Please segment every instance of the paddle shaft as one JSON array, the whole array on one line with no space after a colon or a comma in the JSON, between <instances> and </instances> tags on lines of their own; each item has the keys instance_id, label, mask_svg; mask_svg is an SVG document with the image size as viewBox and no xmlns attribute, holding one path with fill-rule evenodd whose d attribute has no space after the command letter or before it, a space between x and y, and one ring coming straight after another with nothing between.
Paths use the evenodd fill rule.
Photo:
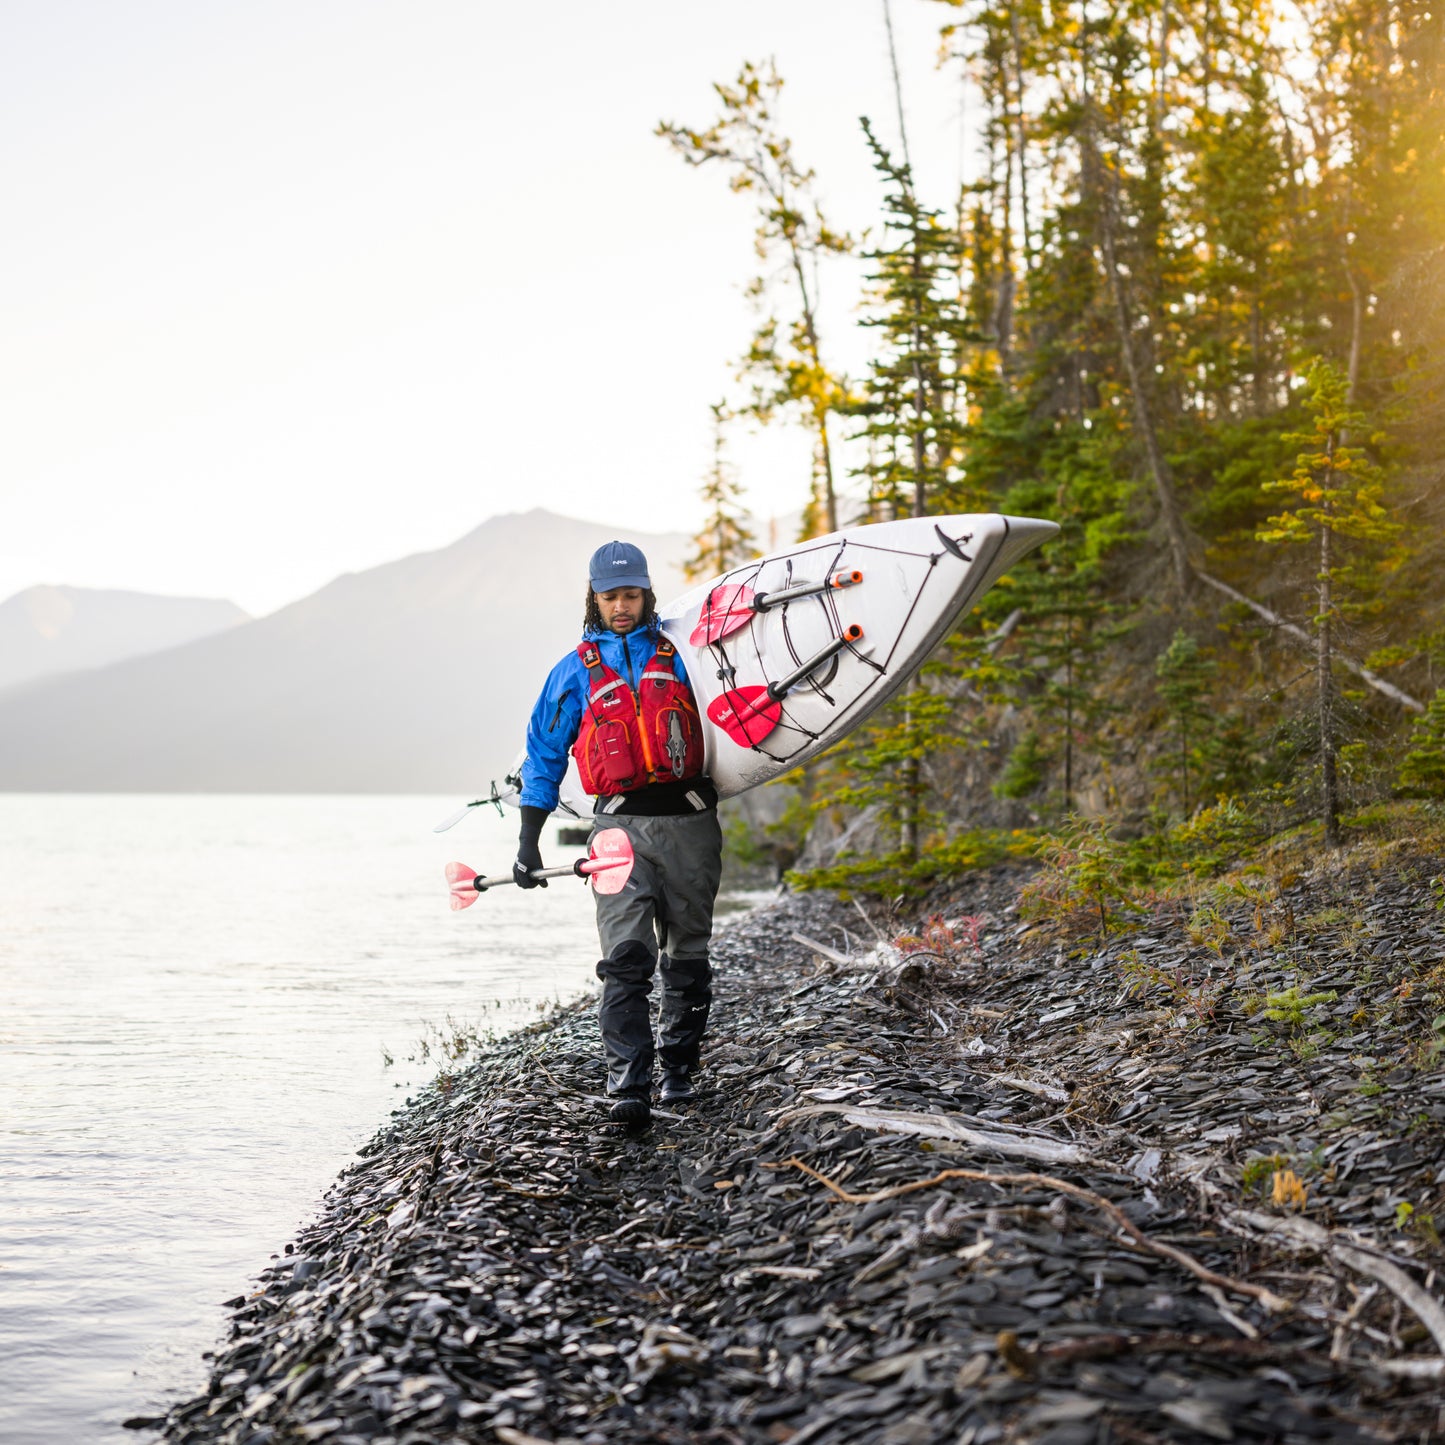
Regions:
<instances>
[{"instance_id":1,"label":"paddle shaft","mask_svg":"<svg viewBox=\"0 0 1445 1445\"><path fill-rule=\"evenodd\" d=\"M530 871L532 879L541 880L566 876L586 877L600 871L630 864L631 859L605 860L583 859L569 865ZM477 877L472 880L472 886L478 893L494 887L515 884L517 880L513 874L489 878Z\"/></svg>"},{"instance_id":2,"label":"paddle shaft","mask_svg":"<svg viewBox=\"0 0 1445 1445\"><path fill-rule=\"evenodd\" d=\"M844 634L827 644L816 654L783 678L768 685L765 693L771 701L778 701L830 659L849 646L863 637L862 628L855 624L847 629Z\"/></svg>"},{"instance_id":3,"label":"paddle shaft","mask_svg":"<svg viewBox=\"0 0 1445 1445\"><path fill-rule=\"evenodd\" d=\"M755 594L750 605L754 611L763 612L788 601L854 585L862 580L862 573L858 571L836 573L820 581L802 583L775 592Z\"/></svg>"}]
</instances>

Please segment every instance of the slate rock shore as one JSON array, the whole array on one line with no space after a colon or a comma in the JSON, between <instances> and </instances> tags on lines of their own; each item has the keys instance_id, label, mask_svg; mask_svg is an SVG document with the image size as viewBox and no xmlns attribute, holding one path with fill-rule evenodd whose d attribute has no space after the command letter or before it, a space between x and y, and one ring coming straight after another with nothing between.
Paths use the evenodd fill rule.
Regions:
<instances>
[{"instance_id":1,"label":"slate rock shore","mask_svg":"<svg viewBox=\"0 0 1445 1445\"><path fill-rule=\"evenodd\" d=\"M1434 1046L1436 970L1445 966L1438 860L1399 857L1297 879L1200 920L1164 906L1146 930L1068 945L1017 918L1018 873L995 869L890 919L827 895L786 896L734 919L717 936L718 992L698 1103L631 1134L605 1124L596 1019L585 1001L509 1037L399 1111L332 1188L319 1214L235 1306L206 1394L172 1408L160 1428L168 1442L573 1445L643 1442L1089 1445L1108 1442L1445 1440L1436 1169L1445 1166L1445 1079Z\"/></svg>"}]
</instances>

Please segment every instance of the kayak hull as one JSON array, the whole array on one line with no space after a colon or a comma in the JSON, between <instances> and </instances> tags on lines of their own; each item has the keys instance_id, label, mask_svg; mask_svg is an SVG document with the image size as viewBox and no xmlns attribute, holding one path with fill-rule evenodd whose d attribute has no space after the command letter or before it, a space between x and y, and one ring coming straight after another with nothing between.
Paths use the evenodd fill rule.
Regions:
<instances>
[{"instance_id":1,"label":"kayak hull","mask_svg":"<svg viewBox=\"0 0 1445 1445\"><path fill-rule=\"evenodd\" d=\"M849 528L795 545L749 562L695 588L659 609L662 628L681 654L704 721L708 772L721 797L732 796L773 780L833 746L904 688L935 648L1008 568L1060 530L1053 522L991 513L905 519ZM724 692L777 684L852 628L861 628L862 638L843 647L783 698L778 722L761 741L716 725L707 716ZM756 612L746 625L710 643L704 613L716 589L742 587L761 597L857 570L863 579L841 590L833 586Z\"/></svg>"}]
</instances>

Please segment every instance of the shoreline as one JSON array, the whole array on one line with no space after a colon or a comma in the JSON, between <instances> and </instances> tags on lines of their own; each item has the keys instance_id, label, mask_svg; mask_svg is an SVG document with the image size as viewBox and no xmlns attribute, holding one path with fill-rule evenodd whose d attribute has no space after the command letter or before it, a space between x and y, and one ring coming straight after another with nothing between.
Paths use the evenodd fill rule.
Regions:
<instances>
[{"instance_id":1,"label":"shoreline","mask_svg":"<svg viewBox=\"0 0 1445 1445\"><path fill-rule=\"evenodd\" d=\"M633 1136L606 1126L593 1000L581 1000L498 1042L395 1114L330 1190L318 1215L235 1308L206 1393L167 1412L162 1437L189 1445L325 1440L341 1445L458 1441L549 1442L964 1442L1430 1438L1445 1419L1445 1378L1422 1378L1445 1353L1399 1283L1437 1296L1435 1226L1395 1227L1426 1215L1445 1122L1445 1076L1438 1059L1403 1061L1433 965L1445 958L1445 920L1428 885L1397 857L1389 875L1298 880L1280 893L1279 908L1328 922L1277 944L1244 945L1246 905L1228 920L1239 947L1196 942L1181 919L1070 954L1012 916L1019 875L1002 869L971 875L931 907L956 925L910 956L877 946L858 910L829 895L794 895L726 920L715 940L718 986L698 1105ZM1306 1048L1248 1006L1293 969L1298 952L1313 970L1306 1017L1341 1014L1347 1033ZM1361 1086L1361 1000L1383 995L1379 1056ZM1355 897L1361 928L1328 915Z\"/></svg>"}]
</instances>

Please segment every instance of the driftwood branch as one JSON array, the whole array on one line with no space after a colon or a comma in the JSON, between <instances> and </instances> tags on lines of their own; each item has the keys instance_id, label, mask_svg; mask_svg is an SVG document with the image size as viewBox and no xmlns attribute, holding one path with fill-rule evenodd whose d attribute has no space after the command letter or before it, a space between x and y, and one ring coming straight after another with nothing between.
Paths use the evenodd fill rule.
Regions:
<instances>
[{"instance_id":1,"label":"driftwood branch","mask_svg":"<svg viewBox=\"0 0 1445 1445\"><path fill-rule=\"evenodd\" d=\"M778 1118L778 1123L825 1114L838 1114L848 1123L882 1132L945 1140L993 1150L1003 1155L1046 1163L1083 1163L1088 1161L1088 1154L1076 1145L1042 1136L1015 1136L971 1127L950 1116L865 1108L844 1103L825 1104L793 1109Z\"/></svg>"},{"instance_id":2,"label":"driftwood branch","mask_svg":"<svg viewBox=\"0 0 1445 1445\"><path fill-rule=\"evenodd\" d=\"M1313 651L1317 643L1306 630L1289 621L1265 605L1256 601L1218 578L1196 568L1195 573L1199 580L1248 609L1293 640ZM1387 681L1374 672L1339 652L1334 652L1336 661L1376 691L1409 710L1418 713L1424 713L1426 709L1423 703Z\"/></svg>"},{"instance_id":3,"label":"driftwood branch","mask_svg":"<svg viewBox=\"0 0 1445 1445\"><path fill-rule=\"evenodd\" d=\"M793 931L790 936L791 940L811 950L818 955L839 965L852 965L855 960L825 944L799 932Z\"/></svg>"},{"instance_id":4,"label":"driftwood branch","mask_svg":"<svg viewBox=\"0 0 1445 1445\"><path fill-rule=\"evenodd\" d=\"M794 1167L819 1182L844 1202L855 1204L874 1203L932 1187L956 1179L1004 1185L1043 1186L1076 1199L1101 1211L1143 1251L1173 1262L1204 1282L1234 1294L1254 1299L1272 1312L1284 1312L1294 1308L1290 1302L1267 1288L1216 1273L1184 1251L1146 1236L1117 1206L1097 1193L1053 1176L1029 1172L1002 1174L966 1169L949 1169L923 1180L866 1194L853 1194L795 1157L768 1166L775 1168Z\"/></svg>"},{"instance_id":5,"label":"driftwood branch","mask_svg":"<svg viewBox=\"0 0 1445 1445\"><path fill-rule=\"evenodd\" d=\"M1438 1301L1396 1264L1362 1247L1348 1236L1333 1233L1315 1222L1295 1217L1278 1217L1251 1211L1233 1211L1227 1216L1228 1220L1295 1251L1308 1250L1330 1257L1383 1286L1416 1315L1445 1356L1445 1310Z\"/></svg>"}]
</instances>

